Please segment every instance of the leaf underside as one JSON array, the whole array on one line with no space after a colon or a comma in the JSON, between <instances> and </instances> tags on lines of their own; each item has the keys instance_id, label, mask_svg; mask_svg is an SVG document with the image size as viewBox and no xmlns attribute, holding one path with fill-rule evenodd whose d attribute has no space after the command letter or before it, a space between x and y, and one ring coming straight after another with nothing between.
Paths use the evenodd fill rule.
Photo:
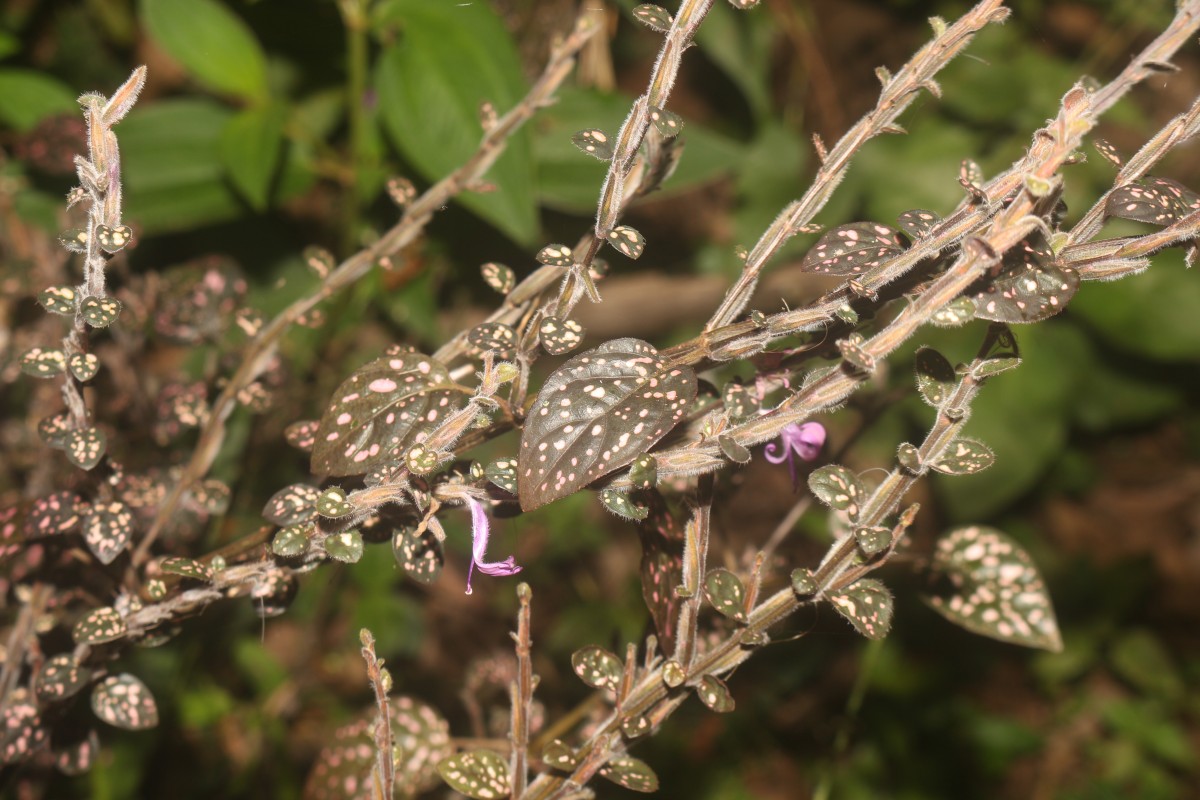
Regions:
<instances>
[{"instance_id":1,"label":"leaf underside","mask_svg":"<svg viewBox=\"0 0 1200 800\"><path fill-rule=\"evenodd\" d=\"M695 397L697 383L693 371L685 367L667 369L654 348L646 342L631 338L614 340L572 358L548 378L527 417L518 457L518 487L522 510L529 511L570 494L589 483L628 464L651 447L678 423Z\"/></svg>"}]
</instances>

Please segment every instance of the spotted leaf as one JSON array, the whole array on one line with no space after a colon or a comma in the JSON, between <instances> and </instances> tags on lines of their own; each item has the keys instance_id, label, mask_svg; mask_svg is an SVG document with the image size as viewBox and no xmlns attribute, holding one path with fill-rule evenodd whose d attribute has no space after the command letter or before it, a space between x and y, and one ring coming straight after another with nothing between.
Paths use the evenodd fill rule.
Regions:
<instances>
[{"instance_id":1,"label":"spotted leaf","mask_svg":"<svg viewBox=\"0 0 1200 800\"><path fill-rule=\"evenodd\" d=\"M49 739L49 734L41 719L36 706L27 700L27 693L19 689L6 704L0 717L0 765L16 764L25 760L45 746Z\"/></svg>"},{"instance_id":2,"label":"spotted leaf","mask_svg":"<svg viewBox=\"0 0 1200 800\"><path fill-rule=\"evenodd\" d=\"M635 715L633 716L628 716L621 722L621 733L628 739L633 739L644 735L650 731L652 726L648 718L643 715Z\"/></svg>"},{"instance_id":3,"label":"spotted leaf","mask_svg":"<svg viewBox=\"0 0 1200 800\"><path fill-rule=\"evenodd\" d=\"M569 266L574 263L573 250L569 247L562 244L549 244L542 248L536 255L536 259L539 263L550 266L557 266L564 267Z\"/></svg>"},{"instance_id":4,"label":"spotted leaf","mask_svg":"<svg viewBox=\"0 0 1200 800\"><path fill-rule=\"evenodd\" d=\"M38 301L48 312L61 315L74 315L78 295L74 289L66 286L60 287L49 287L38 294Z\"/></svg>"},{"instance_id":5,"label":"spotted leaf","mask_svg":"<svg viewBox=\"0 0 1200 800\"><path fill-rule=\"evenodd\" d=\"M629 478L634 490L644 490L653 488L657 483L657 461L651 454L643 454L634 459L630 467Z\"/></svg>"},{"instance_id":6,"label":"spotted leaf","mask_svg":"<svg viewBox=\"0 0 1200 800\"><path fill-rule=\"evenodd\" d=\"M634 18L656 31L664 33L669 29L673 21L672 15L662 7L651 4L643 4L635 7L632 11Z\"/></svg>"},{"instance_id":7,"label":"spotted leaf","mask_svg":"<svg viewBox=\"0 0 1200 800\"><path fill-rule=\"evenodd\" d=\"M1166 226L1176 222L1200 208L1200 196L1173 180L1154 177L1149 177L1118 187L1110 193L1105 204L1105 211L1109 216L1150 223L1155 225Z\"/></svg>"},{"instance_id":8,"label":"spotted leaf","mask_svg":"<svg viewBox=\"0 0 1200 800\"><path fill-rule=\"evenodd\" d=\"M344 563L357 563L362 557L364 550L362 534L356 530L351 530L329 535L324 541L324 549L331 558Z\"/></svg>"},{"instance_id":9,"label":"spotted leaf","mask_svg":"<svg viewBox=\"0 0 1200 800\"><path fill-rule=\"evenodd\" d=\"M1118 151L1116 147L1106 140L1102 139L1094 139L1093 146L1101 156L1114 165L1119 168L1123 167L1124 160Z\"/></svg>"},{"instance_id":10,"label":"spotted leaf","mask_svg":"<svg viewBox=\"0 0 1200 800\"><path fill-rule=\"evenodd\" d=\"M393 552L397 562L408 576L425 585L434 583L440 574L444 563L444 552L442 544L433 533L428 529L418 534L416 528L404 528L395 531L392 540Z\"/></svg>"},{"instance_id":11,"label":"spotted leaf","mask_svg":"<svg viewBox=\"0 0 1200 800\"><path fill-rule=\"evenodd\" d=\"M660 134L668 138L678 135L683 129L684 124L682 118L678 115L665 109L651 106L649 109L649 115L650 119Z\"/></svg>"},{"instance_id":12,"label":"spotted leaf","mask_svg":"<svg viewBox=\"0 0 1200 800\"><path fill-rule=\"evenodd\" d=\"M614 143L611 137L601 129L590 129L580 131L573 135L571 140L573 144L585 153L603 161L610 161L614 155Z\"/></svg>"},{"instance_id":13,"label":"spotted leaf","mask_svg":"<svg viewBox=\"0 0 1200 800\"><path fill-rule=\"evenodd\" d=\"M87 737L61 749L55 755L54 765L57 770L65 775L72 777L82 775L88 772L93 764L99 751L99 740L94 730L88 732Z\"/></svg>"},{"instance_id":14,"label":"spotted leaf","mask_svg":"<svg viewBox=\"0 0 1200 800\"><path fill-rule=\"evenodd\" d=\"M649 511L643 506L633 501L628 494L612 489L605 489L600 492L599 496L602 503L608 510L617 516L632 521L639 521L645 519Z\"/></svg>"},{"instance_id":15,"label":"spotted leaf","mask_svg":"<svg viewBox=\"0 0 1200 800\"><path fill-rule=\"evenodd\" d=\"M114 253L122 249L131 241L133 233L131 227L123 225L112 227L105 225L99 225L95 229L98 243L106 252Z\"/></svg>"},{"instance_id":16,"label":"spotted leaf","mask_svg":"<svg viewBox=\"0 0 1200 800\"><path fill-rule=\"evenodd\" d=\"M487 262L480 267L482 277L487 285L494 290L506 296L515 287L515 272L509 267L501 263L493 262Z\"/></svg>"},{"instance_id":17,"label":"spotted leaf","mask_svg":"<svg viewBox=\"0 0 1200 800\"><path fill-rule=\"evenodd\" d=\"M83 520L83 533L85 541L92 552L102 564L111 564L119 554L127 548L133 533L133 513L126 504L116 500L109 502L95 501Z\"/></svg>"},{"instance_id":18,"label":"spotted leaf","mask_svg":"<svg viewBox=\"0 0 1200 800\"><path fill-rule=\"evenodd\" d=\"M114 676L110 676L96 686L92 693L91 702L93 711L99 719L115 727L130 730L143 730L156 727L158 723L158 713L154 697L148 688L137 678L127 673Z\"/></svg>"},{"instance_id":19,"label":"spotted leaf","mask_svg":"<svg viewBox=\"0 0 1200 800\"><path fill-rule=\"evenodd\" d=\"M918 448L907 442L903 442L897 448L897 461L907 470L913 474L919 474L922 469L922 462Z\"/></svg>"},{"instance_id":20,"label":"spotted leaf","mask_svg":"<svg viewBox=\"0 0 1200 800\"><path fill-rule=\"evenodd\" d=\"M542 754L542 761L550 767L565 771L573 770L578 763L578 759L573 750L560 739L555 739L544 748Z\"/></svg>"},{"instance_id":21,"label":"spotted leaf","mask_svg":"<svg viewBox=\"0 0 1200 800\"><path fill-rule=\"evenodd\" d=\"M757 415L761 406L761 400L754 390L735 380L725 385L722 390L722 397L724 408L732 420L739 421Z\"/></svg>"},{"instance_id":22,"label":"spotted leaf","mask_svg":"<svg viewBox=\"0 0 1200 800\"><path fill-rule=\"evenodd\" d=\"M905 242L899 231L888 226L871 222L860 222L836 227L826 232L806 255L800 268L816 273L840 276L858 275L901 253L905 248Z\"/></svg>"},{"instance_id":23,"label":"spotted leaf","mask_svg":"<svg viewBox=\"0 0 1200 800\"><path fill-rule=\"evenodd\" d=\"M312 524L306 525L293 525L285 527L278 531L272 541L271 548L275 555L285 558L300 556L307 551L309 544L309 536L313 529Z\"/></svg>"},{"instance_id":24,"label":"spotted leaf","mask_svg":"<svg viewBox=\"0 0 1200 800\"><path fill-rule=\"evenodd\" d=\"M318 246L313 245L308 247L303 251L302 258L306 266L318 279L323 280L332 272L336 265L336 260L332 253L326 249Z\"/></svg>"},{"instance_id":25,"label":"spotted leaf","mask_svg":"<svg viewBox=\"0 0 1200 800\"><path fill-rule=\"evenodd\" d=\"M644 251L646 242L641 233L629 226L616 226L607 235L607 239L610 245L624 256L635 260L639 258Z\"/></svg>"},{"instance_id":26,"label":"spotted leaf","mask_svg":"<svg viewBox=\"0 0 1200 800\"><path fill-rule=\"evenodd\" d=\"M89 296L83 300L80 307L81 315L87 324L96 328L105 328L112 324L118 317L122 308L120 302L111 297L106 297Z\"/></svg>"},{"instance_id":27,"label":"spotted leaf","mask_svg":"<svg viewBox=\"0 0 1200 800\"><path fill-rule=\"evenodd\" d=\"M85 507L82 498L73 492L61 491L37 498L33 501L25 517L22 528L24 538L32 539L71 532L80 522Z\"/></svg>"},{"instance_id":28,"label":"spotted leaf","mask_svg":"<svg viewBox=\"0 0 1200 800\"><path fill-rule=\"evenodd\" d=\"M541 320L538 330L542 346L549 355L561 355L577 348L582 342L585 331L579 323L573 320L548 315Z\"/></svg>"},{"instance_id":29,"label":"spotted leaf","mask_svg":"<svg viewBox=\"0 0 1200 800\"><path fill-rule=\"evenodd\" d=\"M437 785L437 763L452 753L448 723L435 709L410 697L402 696L391 700L390 719L394 739L395 791L396 797L411 797ZM377 764L375 745L372 732L377 712L373 709L357 720L336 730L330 743L320 751L306 782L303 795L305 800L377 800L372 774Z\"/></svg>"},{"instance_id":30,"label":"spotted leaf","mask_svg":"<svg viewBox=\"0 0 1200 800\"><path fill-rule=\"evenodd\" d=\"M615 692L622 678L623 668L622 661L614 654L596 645L589 645L573 653L571 661L574 671L585 684L591 687Z\"/></svg>"},{"instance_id":31,"label":"spotted leaf","mask_svg":"<svg viewBox=\"0 0 1200 800\"><path fill-rule=\"evenodd\" d=\"M292 484L276 492L268 501L264 507L262 514L267 520L282 527L312 521L317 516L316 503L321 492L314 487L303 484Z\"/></svg>"},{"instance_id":32,"label":"spotted leaf","mask_svg":"<svg viewBox=\"0 0 1200 800\"><path fill-rule=\"evenodd\" d=\"M494 484L504 490L514 495L518 494L517 463L515 459L500 459L487 465L485 469L485 477Z\"/></svg>"},{"instance_id":33,"label":"spotted leaf","mask_svg":"<svg viewBox=\"0 0 1200 800\"><path fill-rule=\"evenodd\" d=\"M211 582L214 576L212 567L208 563L185 557L165 557L159 561L159 567L162 572L200 581Z\"/></svg>"},{"instance_id":34,"label":"spotted leaf","mask_svg":"<svg viewBox=\"0 0 1200 800\"><path fill-rule=\"evenodd\" d=\"M1041 321L1059 313L1075 294L1080 280L1078 272L1071 267L1054 263L1054 255L1044 243L1024 241L1005 255L999 273L993 276L986 276L977 286L973 299L977 318L999 322L1022 323Z\"/></svg>"},{"instance_id":35,"label":"spotted leaf","mask_svg":"<svg viewBox=\"0 0 1200 800\"><path fill-rule=\"evenodd\" d=\"M315 420L303 420L288 425L284 431L284 437L289 445L304 452L311 452L315 442L315 437L320 423Z\"/></svg>"},{"instance_id":36,"label":"spotted leaf","mask_svg":"<svg viewBox=\"0 0 1200 800\"><path fill-rule=\"evenodd\" d=\"M315 507L317 514L325 518L334 519L340 518L351 514L355 508L348 502L346 493L341 487L333 486L325 489L317 497Z\"/></svg>"},{"instance_id":37,"label":"spotted leaf","mask_svg":"<svg viewBox=\"0 0 1200 800\"><path fill-rule=\"evenodd\" d=\"M954 368L942 354L931 348L923 347L916 352L915 367L917 387L925 402L936 408L946 401L958 381Z\"/></svg>"},{"instance_id":38,"label":"spotted leaf","mask_svg":"<svg viewBox=\"0 0 1200 800\"><path fill-rule=\"evenodd\" d=\"M483 323L470 330L467 335L468 342L480 353L488 351L494 352L498 358L507 359L513 356L517 343L517 333L511 326L501 323Z\"/></svg>"},{"instance_id":39,"label":"spotted leaf","mask_svg":"<svg viewBox=\"0 0 1200 800\"><path fill-rule=\"evenodd\" d=\"M641 578L643 598L654 622L660 648L665 655L674 652L676 627L680 601L674 590L682 582L683 547L684 533L657 491L647 492L650 515L637 527L642 545Z\"/></svg>"},{"instance_id":40,"label":"spotted leaf","mask_svg":"<svg viewBox=\"0 0 1200 800\"><path fill-rule=\"evenodd\" d=\"M90 680L93 672L91 668L79 664L71 653L64 653L52 657L46 661L37 679L36 692L38 698L44 701L59 701L73 696L86 686Z\"/></svg>"},{"instance_id":41,"label":"spotted leaf","mask_svg":"<svg viewBox=\"0 0 1200 800\"><path fill-rule=\"evenodd\" d=\"M994 455L988 446L977 440L963 437L954 441L943 455L935 462L929 466L934 470L947 475L967 475L979 472L991 466L995 461Z\"/></svg>"},{"instance_id":42,"label":"spotted leaf","mask_svg":"<svg viewBox=\"0 0 1200 800\"><path fill-rule=\"evenodd\" d=\"M866 490L855 474L846 468L839 465L827 465L811 472L808 479L808 486L819 501L836 510L848 512L851 518L856 517Z\"/></svg>"},{"instance_id":43,"label":"spotted leaf","mask_svg":"<svg viewBox=\"0 0 1200 800\"><path fill-rule=\"evenodd\" d=\"M937 327L947 328L960 327L974 318L976 309L972 298L963 296L958 298L944 306L932 315L931 322Z\"/></svg>"},{"instance_id":44,"label":"spotted leaf","mask_svg":"<svg viewBox=\"0 0 1200 800\"><path fill-rule=\"evenodd\" d=\"M509 768L505 759L494 752L485 750L475 750L457 754L444 759L438 763L437 769L442 778L452 789L477 800L494 800L508 796L510 792Z\"/></svg>"},{"instance_id":45,"label":"spotted leaf","mask_svg":"<svg viewBox=\"0 0 1200 800\"><path fill-rule=\"evenodd\" d=\"M927 236L942 219L938 214L922 209L913 209L899 215L897 222L901 230L914 240L918 240Z\"/></svg>"},{"instance_id":46,"label":"spotted leaf","mask_svg":"<svg viewBox=\"0 0 1200 800\"><path fill-rule=\"evenodd\" d=\"M627 755L622 755L614 758L599 769L598 774L602 777L616 784L632 791L647 793L652 793L658 791L659 783L656 773L643 761Z\"/></svg>"},{"instance_id":47,"label":"spotted leaf","mask_svg":"<svg viewBox=\"0 0 1200 800\"><path fill-rule=\"evenodd\" d=\"M548 378L528 414L522 437L518 463L519 496L523 510L529 511L572 493L588 483L632 462L671 430L683 416L696 394L696 375L687 367L667 368L652 345L636 339L618 339L572 358Z\"/></svg>"},{"instance_id":48,"label":"spotted leaf","mask_svg":"<svg viewBox=\"0 0 1200 800\"><path fill-rule=\"evenodd\" d=\"M722 568L718 568L709 571L704 580L704 594L714 609L724 616L739 622L745 621L745 588L740 578L729 570Z\"/></svg>"},{"instance_id":49,"label":"spotted leaf","mask_svg":"<svg viewBox=\"0 0 1200 800\"><path fill-rule=\"evenodd\" d=\"M889 631L893 614L893 599L889 590L879 580L869 579L861 579L848 588L828 596L829 601L836 611L854 626L859 633L870 639L883 639Z\"/></svg>"},{"instance_id":50,"label":"spotted leaf","mask_svg":"<svg viewBox=\"0 0 1200 800\"><path fill-rule=\"evenodd\" d=\"M892 542L892 531L885 527L871 527L866 526L855 528L854 533L856 543L862 555L869 558L886 549Z\"/></svg>"},{"instance_id":51,"label":"spotted leaf","mask_svg":"<svg viewBox=\"0 0 1200 800\"><path fill-rule=\"evenodd\" d=\"M1048 591L1031 557L1016 541L999 531L988 527L972 526L954 530L938 540L931 567L936 580L933 591L924 597L926 602L948 620L974 633L1014 644L1054 651L1062 650L1062 642Z\"/></svg>"},{"instance_id":52,"label":"spotted leaf","mask_svg":"<svg viewBox=\"0 0 1200 800\"><path fill-rule=\"evenodd\" d=\"M36 347L26 352L21 358L20 363L21 370L24 374L37 378L48 379L60 374L66 370L66 356L61 350Z\"/></svg>"},{"instance_id":53,"label":"spotted leaf","mask_svg":"<svg viewBox=\"0 0 1200 800\"><path fill-rule=\"evenodd\" d=\"M91 353L74 353L67 358L67 366L73 376L81 382L88 382L97 374L100 364L96 355Z\"/></svg>"},{"instance_id":54,"label":"spotted leaf","mask_svg":"<svg viewBox=\"0 0 1200 800\"><path fill-rule=\"evenodd\" d=\"M120 613L114 607L101 607L88 613L74 625L72 632L73 639L78 644L101 644L119 639L126 635L127 627Z\"/></svg>"},{"instance_id":55,"label":"spotted leaf","mask_svg":"<svg viewBox=\"0 0 1200 800\"><path fill-rule=\"evenodd\" d=\"M406 353L377 359L363 367L340 386L320 423L312 455L312 468L315 473L337 476L364 474L376 466L395 459L411 445L422 440L448 416L465 404L464 394L455 388L445 367L427 356L417 353Z\"/></svg>"},{"instance_id":56,"label":"spotted leaf","mask_svg":"<svg viewBox=\"0 0 1200 800\"><path fill-rule=\"evenodd\" d=\"M104 433L95 427L75 429L66 436L64 442L64 450L69 461L84 470L90 470L96 466L104 456L106 448L106 437Z\"/></svg>"},{"instance_id":57,"label":"spotted leaf","mask_svg":"<svg viewBox=\"0 0 1200 800\"><path fill-rule=\"evenodd\" d=\"M57 449L64 449L66 438L71 430L71 418L68 412L59 413L40 420L37 427L39 438L50 447Z\"/></svg>"},{"instance_id":58,"label":"spotted leaf","mask_svg":"<svg viewBox=\"0 0 1200 800\"><path fill-rule=\"evenodd\" d=\"M733 711L735 707L735 702L726 685L721 679L711 675L706 675L701 678L699 685L695 688L697 695L706 706L717 713L727 713Z\"/></svg>"},{"instance_id":59,"label":"spotted leaf","mask_svg":"<svg viewBox=\"0 0 1200 800\"><path fill-rule=\"evenodd\" d=\"M800 568L793 570L790 576L791 585L794 592L798 597L807 597L813 595L818 591L819 587L811 570Z\"/></svg>"}]
</instances>

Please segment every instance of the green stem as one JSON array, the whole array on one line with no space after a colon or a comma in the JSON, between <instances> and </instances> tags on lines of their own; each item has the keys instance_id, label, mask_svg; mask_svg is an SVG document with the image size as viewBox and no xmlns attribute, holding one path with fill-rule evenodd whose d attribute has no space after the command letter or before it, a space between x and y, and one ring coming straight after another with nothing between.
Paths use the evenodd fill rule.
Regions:
<instances>
[{"instance_id":1,"label":"green stem","mask_svg":"<svg viewBox=\"0 0 1200 800\"><path fill-rule=\"evenodd\" d=\"M345 187L341 236L341 255L354 252L360 212L359 178L366 122L364 104L368 63L367 13L368 0L340 0L339 7L346 30L347 69L346 108L349 132L348 149L344 179Z\"/></svg>"}]
</instances>

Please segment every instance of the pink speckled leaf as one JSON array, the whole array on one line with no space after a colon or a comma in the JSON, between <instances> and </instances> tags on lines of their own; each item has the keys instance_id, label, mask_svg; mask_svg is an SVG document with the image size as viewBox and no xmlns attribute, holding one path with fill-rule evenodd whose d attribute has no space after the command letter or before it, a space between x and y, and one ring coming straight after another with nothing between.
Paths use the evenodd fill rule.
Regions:
<instances>
[{"instance_id":1,"label":"pink speckled leaf","mask_svg":"<svg viewBox=\"0 0 1200 800\"><path fill-rule=\"evenodd\" d=\"M974 633L1014 644L1054 651L1062 650L1062 642L1048 591L1031 557L1016 541L999 531L988 527L971 526L954 530L939 540L934 553L932 568L940 583L931 594L924 597L927 603L948 620Z\"/></svg>"},{"instance_id":2,"label":"pink speckled leaf","mask_svg":"<svg viewBox=\"0 0 1200 800\"><path fill-rule=\"evenodd\" d=\"M890 592L879 580L869 579L862 579L850 586L829 596L829 601L837 612L853 625L858 632L869 639L883 639L889 631L893 614L893 600Z\"/></svg>"},{"instance_id":3,"label":"pink speckled leaf","mask_svg":"<svg viewBox=\"0 0 1200 800\"><path fill-rule=\"evenodd\" d=\"M130 730L143 730L156 727L158 723L158 713L154 697L148 688L137 678L128 673L109 677L97 685L93 691L91 701L93 711L99 719L115 727Z\"/></svg>"},{"instance_id":4,"label":"pink speckled leaf","mask_svg":"<svg viewBox=\"0 0 1200 800\"><path fill-rule=\"evenodd\" d=\"M631 463L671 430L682 418L695 396L697 384L693 371L686 367L667 368L654 347L641 340L629 338L610 341L569 360L547 379L525 421L518 461L519 498L526 512L568 495L587 484Z\"/></svg>"},{"instance_id":5,"label":"pink speckled leaf","mask_svg":"<svg viewBox=\"0 0 1200 800\"><path fill-rule=\"evenodd\" d=\"M1200 196L1173 180L1154 177L1149 177L1117 187L1106 200L1105 211L1109 216L1144 222L1162 226L1170 225L1200 208Z\"/></svg>"},{"instance_id":6,"label":"pink speckled leaf","mask_svg":"<svg viewBox=\"0 0 1200 800\"><path fill-rule=\"evenodd\" d=\"M976 318L998 322L1017 323L1037 322L1058 314L1076 293L1080 280L1078 272L1069 266L1056 264L1049 246L1040 240L1023 242L1005 254L999 274L986 276L976 287L977 291L973 298Z\"/></svg>"},{"instance_id":7,"label":"pink speckled leaf","mask_svg":"<svg viewBox=\"0 0 1200 800\"><path fill-rule=\"evenodd\" d=\"M888 226L872 222L859 222L836 227L826 232L806 255L801 266L803 270L824 274L840 276L850 276L859 275L902 252L906 247L906 243L899 231Z\"/></svg>"},{"instance_id":8,"label":"pink speckled leaf","mask_svg":"<svg viewBox=\"0 0 1200 800\"><path fill-rule=\"evenodd\" d=\"M364 474L383 463L396 459L409 446L422 440L448 416L465 404L465 395L455 387L445 367L428 356L418 353L405 353L380 358L361 368L338 388L331 404L320 421L312 453L312 468L315 473L337 476Z\"/></svg>"}]
</instances>

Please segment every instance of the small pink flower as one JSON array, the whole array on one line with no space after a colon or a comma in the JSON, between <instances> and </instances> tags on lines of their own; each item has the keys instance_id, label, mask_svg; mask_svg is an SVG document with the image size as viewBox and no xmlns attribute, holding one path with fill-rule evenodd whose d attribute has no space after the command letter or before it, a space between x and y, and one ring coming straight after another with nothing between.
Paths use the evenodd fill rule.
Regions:
<instances>
[{"instance_id":1,"label":"small pink flower","mask_svg":"<svg viewBox=\"0 0 1200 800\"><path fill-rule=\"evenodd\" d=\"M763 455L770 462L776 464L787 462L794 490L798 486L795 460L796 456L805 461L812 461L818 456L826 437L826 430L820 423L808 422L802 424L793 423L784 427L780 434L779 443L774 442L768 443L764 449Z\"/></svg>"},{"instance_id":2,"label":"small pink flower","mask_svg":"<svg viewBox=\"0 0 1200 800\"><path fill-rule=\"evenodd\" d=\"M522 567L516 565L513 555L500 562L489 562L485 560L490 534L490 522L483 503L467 495L465 502L469 505L472 515L473 557L467 580L466 594L472 594L471 578L476 567L485 574L495 576L509 576L520 572Z\"/></svg>"}]
</instances>

